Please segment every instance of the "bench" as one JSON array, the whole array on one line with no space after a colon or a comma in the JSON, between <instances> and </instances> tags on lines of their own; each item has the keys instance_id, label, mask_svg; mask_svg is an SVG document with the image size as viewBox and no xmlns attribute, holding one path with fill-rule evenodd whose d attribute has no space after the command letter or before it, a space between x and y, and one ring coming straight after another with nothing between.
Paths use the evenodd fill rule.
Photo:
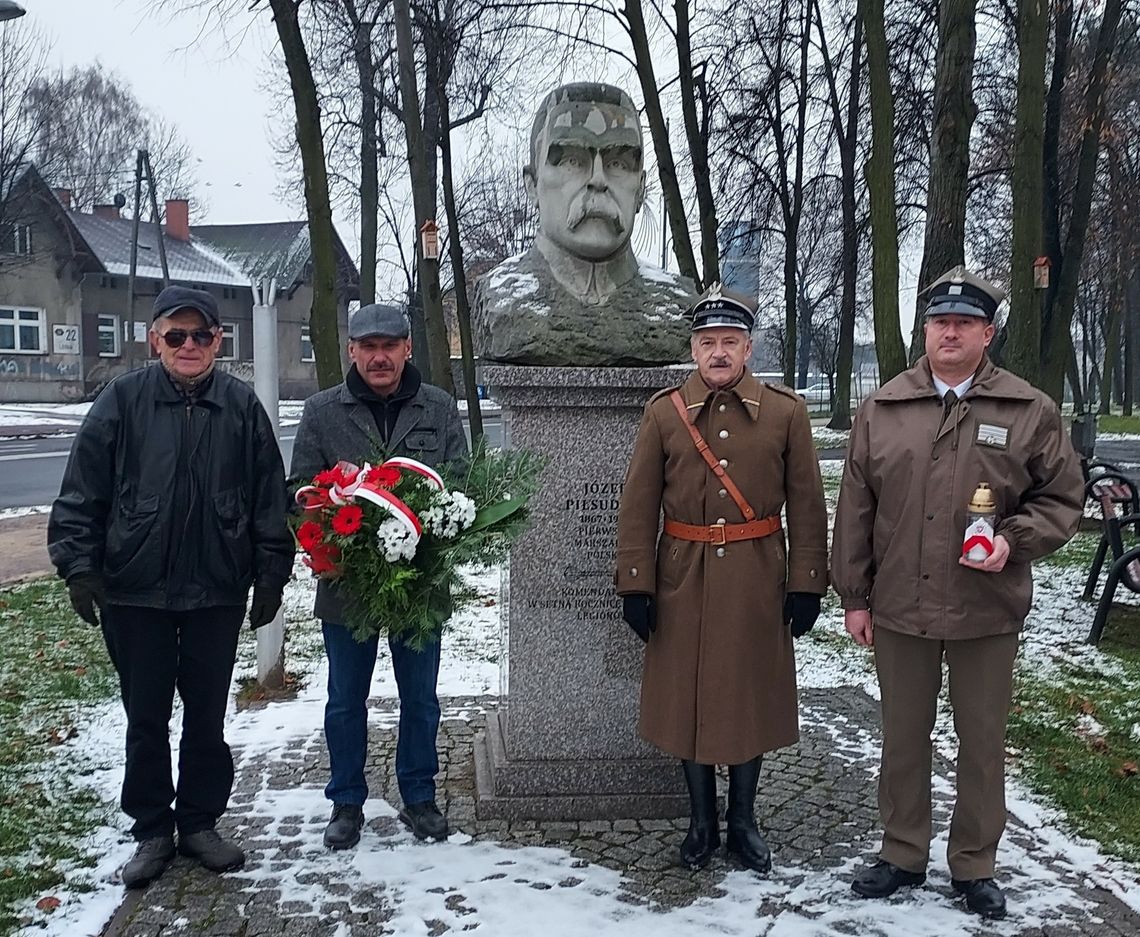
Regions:
<instances>
[{"instance_id":1,"label":"bench","mask_svg":"<svg viewBox=\"0 0 1140 937\"><path fill-rule=\"evenodd\" d=\"M1110 550L1112 557L1105 588L1100 598L1094 621L1087 640L1092 645L1098 644L1106 623L1117 588L1122 584L1132 592L1140 593L1140 546L1125 549L1123 531L1131 525L1136 536L1140 539L1140 495L1135 484L1114 466L1093 463L1085 489L1086 498L1098 504L1101 511L1102 533L1086 583L1083 598L1090 601L1094 598L1097 582Z\"/></svg>"}]
</instances>

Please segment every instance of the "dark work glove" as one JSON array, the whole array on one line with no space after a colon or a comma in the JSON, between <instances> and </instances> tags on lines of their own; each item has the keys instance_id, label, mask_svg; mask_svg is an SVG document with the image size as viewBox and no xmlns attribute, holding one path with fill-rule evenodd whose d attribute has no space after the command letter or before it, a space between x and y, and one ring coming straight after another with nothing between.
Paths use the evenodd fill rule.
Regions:
<instances>
[{"instance_id":1,"label":"dark work glove","mask_svg":"<svg viewBox=\"0 0 1140 937\"><path fill-rule=\"evenodd\" d=\"M811 630L820 614L821 596L813 593L791 592L786 595L783 610L785 623L789 625L794 638L799 638Z\"/></svg>"},{"instance_id":2,"label":"dark work glove","mask_svg":"<svg viewBox=\"0 0 1140 937\"><path fill-rule=\"evenodd\" d=\"M94 573L79 573L66 580L71 604L77 615L91 626L99 627L100 623L99 615L105 602L105 596L102 578Z\"/></svg>"},{"instance_id":3,"label":"dark work glove","mask_svg":"<svg viewBox=\"0 0 1140 937\"><path fill-rule=\"evenodd\" d=\"M282 589L263 586L255 586L249 613L249 618L251 629L255 630L273 621L282 603Z\"/></svg>"},{"instance_id":4,"label":"dark work glove","mask_svg":"<svg viewBox=\"0 0 1140 937\"><path fill-rule=\"evenodd\" d=\"M650 634L656 630L656 610L653 596L646 594L630 594L622 597L623 601L622 617L640 638L643 642L648 643Z\"/></svg>"}]
</instances>

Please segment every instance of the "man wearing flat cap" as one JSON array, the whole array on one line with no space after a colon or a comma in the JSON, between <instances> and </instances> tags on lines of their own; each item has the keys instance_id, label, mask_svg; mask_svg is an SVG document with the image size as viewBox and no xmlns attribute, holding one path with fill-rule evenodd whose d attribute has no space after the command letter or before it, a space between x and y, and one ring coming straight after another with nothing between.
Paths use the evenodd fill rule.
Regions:
<instances>
[{"instance_id":1,"label":"man wearing flat cap","mask_svg":"<svg viewBox=\"0 0 1140 937\"><path fill-rule=\"evenodd\" d=\"M48 530L49 554L67 584L74 611L92 626L100 626L117 673L127 717L126 762L121 799L123 810L133 818L137 850L121 871L124 885L140 888L159 875L177 848L212 871L228 871L245 863L242 850L216 833L215 824L227 807L233 779L233 762L222 732L238 638L251 585L250 627L258 628L274 619L292 568L294 545L285 521L286 489L281 456L267 415L249 385L213 368L221 337L216 301L206 292L172 285L156 297L150 339L159 363L118 376L99 394L76 436ZM176 687L183 704L177 787L171 779L169 726Z\"/></svg>"},{"instance_id":2,"label":"man wearing flat cap","mask_svg":"<svg viewBox=\"0 0 1140 937\"><path fill-rule=\"evenodd\" d=\"M347 351L352 363L344 382L307 399L294 444L290 476L305 483L341 460L357 462L374 454L409 456L433 467L465 459L468 451L455 400L446 392L424 382L413 362L409 322L404 310L394 306L374 304L361 307L349 322ZM367 701L378 652L378 637L359 643L345 625L344 607L333 582L319 581L314 612L321 619L329 670L325 726L331 776L324 792L333 805L323 842L331 849L347 849L359 842L368 790L365 774L367 751ZM441 713L436 691L440 654L439 638L417 650L392 637L388 642L401 703L395 769L403 805L398 816L418 839L446 839L448 823L435 802L435 776L439 768L436 740Z\"/></svg>"},{"instance_id":3,"label":"man wearing flat cap","mask_svg":"<svg viewBox=\"0 0 1140 937\"><path fill-rule=\"evenodd\" d=\"M885 834L877 861L857 874L851 887L859 895L876 899L924 882L931 838L931 740L945 659L959 747L956 776L957 797L949 832L948 860L953 886L972 912L996 919L1005 915L1007 902L994 880L996 850L1006 822L1004 794L1004 740L1019 633L1032 601L1031 563L1063 545L1076 530L1083 504L1082 475L1056 406L1043 392L996 366L986 356L1002 291L959 265L927 289L924 358L872 394L857 412L850 438L833 539L832 578L845 610L845 627L858 644L873 647L881 694L883 741L878 801ZM992 489L997 511L992 551L980 562L963 556L968 506L982 483Z\"/></svg>"},{"instance_id":4,"label":"man wearing flat cap","mask_svg":"<svg viewBox=\"0 0 1140 937\"><path fill-rule=\"evenodd\" d=\"M789 388L761 383L747 370L756 303L713 286L693 307L690 346L696 369L682 385L657 393L646 406L623 489L618 526L616 589L623 599L623 618L646 644L638 731L647 741L681 760L691 802L690 828L680 848L681 864L694 869L704 866L721 843L714 766L728 765L727 849L746 867L764 874L770 869L770 851L756 825L754 805L763 753L797 742L798 712L792 640L814 626L827 585L826 511L819 468L804 401Z\"/></svg>"}]
</instances>

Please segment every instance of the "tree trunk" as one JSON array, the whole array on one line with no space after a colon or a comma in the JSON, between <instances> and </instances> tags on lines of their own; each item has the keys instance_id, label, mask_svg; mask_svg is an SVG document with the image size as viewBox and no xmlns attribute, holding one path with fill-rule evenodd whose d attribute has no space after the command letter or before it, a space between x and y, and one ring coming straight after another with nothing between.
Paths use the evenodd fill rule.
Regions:
<instances>
[{"instance_id":1,"label":"tree trunk","mask_svg":"<svg viewBox=\"0 0 1140 937\"><path fill-rule=\"evenodd\" d=\"M684 123L693 170L700 225L703 280L705 286L720 280L719 261L718 226L708 156L708 137L702 131L697 111L695 78L692 60L690 29L690 13L688 0L674 0L681 100Z\"/></svg>"},{"instance_id":2,"label":"tree trunk","mask_svg":"<svg viewBox=\"0 0 1140 937\"><path fill-rule=\"evenodd\" d=\"M1044 356L1052 306L1056 294L1057 276L1061 268L1062 254L1060 152L1060 136L1065 87L1068 74L1073 26L1073 0L1058 0L1056 10L1050 83L1045 100L1045 112L1043 166L1044 172L1042 236L1043 254L1050 259L1052 275L1042 310L1037 354L1038 368Z\"/></svg>"},{"instance_id":3,"label":"tree trunk","mask_svg":"<svg viewBox=\"0 0 1140 937\"><path fill-rule=\"evenodd\" d=\"M295 108L297 141L301 156L313 271L313 297L310 318L310 331L319 388L327 388L340 383L343 378L337 316L337 263L319 103L310 63L299 24L296 5L290 0L269 0L290 79Z\"/></svg>"},{"instance_id":4,"label":"tree trunk","mask_svg":"<svg viewBox=\"0 0 1140 937\"><path fill-rule=\"evenodd\" d=\"M810 42L810 8L804 3L801 24L800 53L795 146L794 175L790 197L791 206L785 207L784 258L785 328L784 382L794 388L795 368L797 361L797 305L797 269L798 235L804 199L804 156L808 91L807 79ZM810 312L803 342L806 349L810 338Z\"/></svg>"},{"instance_id":5,"label":"tree trunk","mask_svg":"<svg viewBox=\"0 0 1140 937\"><path fill-rule=\"evenodd\" d=\"M456 301L456 314L460 338L462 361L472 447L476 446L484 431L476 381L470 311L468 299L463 250L454 190L450 135L451 127L448 97L444 91L440 96L442 174L444 199L449 235L449 246Z\"/></svg>"},{"instance_id":6,"label":"tree trunk","mask_svg":"<svg viewBox=\"0 0 1140 937\"><path fill-rule=\"evenodd\" d=\"M1042 388L1060 403L1065 369L1064 346L1071 324L1091 205L1105 109L1105 92L1109 61L1115 47L1123 0L1107 0L1098 33L1094 58L1084 102L1084 129L1078 161L1077 176L1063 256L1059 271L1056 297L1051 311L1047 350L1042 371Z\"/></svg>"},{"instance_id":7,"label":"tree trunk","mask_svg":"<svg viewBox=\"0 0 1140 937\"><path fill-rule=\"evenodd\" d=\"M654 72L652 57L641 0L626 0L624 8L645 104L645 109L658 165L658 170L666 205L674 251L680 273L692 279L700 292L704 287L696 266L685 210Z\"/></svg>"},{"instance_id":8,"label":"tree trunk","mask_svg":"<svg viewBox=\"0 0 1140 937\"><path fill-rule=\"evenodd\" d=\"M899 322L898 281L899 260L897 219L895 201L893 95L890 83L884 13L884 0L859 0L866 36L872 124L872 152L864 170L869 191L872 239L872 281L875 345L879 368L880 383L885 383L907 367L907 355Z\"/></svg>"},{"instance_id":9,"label":"tree trunk","mask_svg":"<svg viewBox=\"0 0 1140 937\"><path fill-rule=\"evenodd\" d=\"M372 29L374 24L361 22L355 8L355 0L345 0L345 5L355 30L353 51L357 69L361 103L360 118L361 124L360 229L360 304L365 305L376 302L376 284L379 196L377 126L377 101L372 53Z\"/></svg>"},{"instance_id":10,"label":"tree trunk","mask_svg":"<svg viewBox=\"0 0 1140 937\"><path fill-rule=\"evenodd\" d=\"M1070 341L1068 352L1066 372L1073 398L1073 413L1079 413L1085 411L1084 397L1077 358L1074 347Z\"/></svg>"},{"instance_id":11,"label":"tree trunk","mask_svg":"<svg viewBox=\"0 0 1140 937\"><path fill-rule=\"evenodd\" d=\"M843 430L851 428L851 382L854 352L854 333L858 268L858 243L855 184L855 163L860 94L862 50L862 14L857 11L853 24L851 68L846 109L846 124L839 99L836 76L829 53L819 0L814 0L817 27L832 116L840 156L843 237L841 263L842 267L842 286L839 327L836 351L836 381L832 388L833 406L828 428Z\"/></svg>"},{"instance_id":12,"label":"tree trunk","mask_svg":"<svg viewBox=\"0 0 1140 937\"><path fill-rule=\"evenodd\" d=\"M413 193L417 238L416 252L429 350L430 382L454 395L455 391L451 373L449 349L443 315L438 261L424 257L419 235L420 228L428 220L434 221L435 193L431 183L435 172L429 172L429 158L424 143L420 112L408 0L394 0L393 4L403 119ZM435 152L431 151L431 160L434 166Z\"/></svg>"},{"instance_id":13,"label":"tree trunk","mask_svg":"<svg viewBox=\"0 0 1140 937\"><path fill-rule=\"evenodd\" d=\"M1137 316L1140 310L1140 268L1133 268L1125 284L1124 360L1123 377L1122 411L1125 416L1132 416L1136 390L1136 342Z\"/></svg>"},{"instance_id":14,"label":"tree trunk","mask_svg":"<svg viewBox=\"0 0 1140 937\"><path fill-rule=\"evenodd\" d=\"M1042 252L1043 221L1045 104L1044 77L1050 6L1043 0L1021 0L1019 22L1019 60L1015 125L1015 148L1012 175L1013 229L1011 259L1011 295L1008 328L1009 340L1004 352L1005 366L1034 385L1040 384L1040 356L1042 329L1041 294L1033 285L1033 262Z\"/></svg>"},{"instance_id":15,"label":"tree trunk","mask_svg":"<svg viewBox=\"0 0 1140 937\"><path fill-rule=\"evenodd\" d=\"M970 134L977 112L972 93L972 81L976 40L976 0L941 0L940 15L924 246L911 342L910 361L915 361L923 352L922 310L925 306L924 290L935 280L954 266L965 262L964 250Z\"/></svg>"}]
</instances>

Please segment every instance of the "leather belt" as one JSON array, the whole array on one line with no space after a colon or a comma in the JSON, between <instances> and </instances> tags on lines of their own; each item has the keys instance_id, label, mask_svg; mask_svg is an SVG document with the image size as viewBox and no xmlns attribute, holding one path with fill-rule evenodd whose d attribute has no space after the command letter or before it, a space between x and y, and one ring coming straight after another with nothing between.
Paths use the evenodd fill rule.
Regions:
<instances>
[{"instance_id":1,"label":"leather belt","mask_svg":"<svg viewBox=\"0 0 1140 937\"><path fill-rule=\"evenodd\" d=\"M722 545L731 542L763 538L772 534L781 529L781 521L777 515L742 523L705 525L691 525L665 518L663 530L665 534L682 540Z\"/></svg>"}]
</instances>

